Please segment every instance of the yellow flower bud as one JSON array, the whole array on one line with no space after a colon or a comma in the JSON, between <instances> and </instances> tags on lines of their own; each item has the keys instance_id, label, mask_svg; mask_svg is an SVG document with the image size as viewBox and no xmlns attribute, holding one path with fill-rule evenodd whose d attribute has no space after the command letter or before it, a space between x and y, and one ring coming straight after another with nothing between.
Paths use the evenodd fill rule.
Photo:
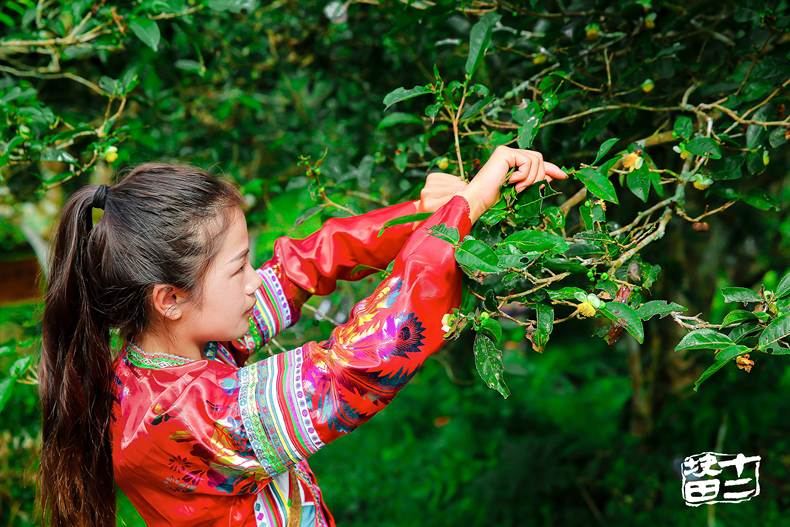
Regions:
<instances>
[{"instance_id":1,"label":"yellow flower bud","mask_svg":"<svg viewBox=\"0 0 790 527\"><path fill-rule=\"evenodd\" d=\"M585 32L587 40L596 40L600 35L600 26L597 24L588 24L585 28Z\"/></svg>"},{"instance_id":2,"label":"yellow flower bud","mask_svg":"<svg viewBox=\"0 0 790 527\"><path fill-rule=\"evenodd\" d=\"M693 187L698 190L704 190L710 187L710 183L705 181L700 181L698 180L693 182Z\"/></svg>"},{"instance_id":3,"label":"yellow flower bud","mask_svg":"<svg viewBox=\"0 0 790 527\"><path fill-rule=\"evenodd\" d=\"M118 157L117 151L118 151L117 147L113 146L109 146L106 150L104 154L104 160L109 163L112 163L116 161Z\"/></svg>"}]
</instances>

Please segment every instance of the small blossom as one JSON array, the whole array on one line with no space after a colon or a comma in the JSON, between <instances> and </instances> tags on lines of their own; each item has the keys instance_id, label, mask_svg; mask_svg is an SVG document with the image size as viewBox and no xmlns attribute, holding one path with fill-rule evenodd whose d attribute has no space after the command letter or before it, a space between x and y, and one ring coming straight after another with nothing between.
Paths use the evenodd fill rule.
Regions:
<instances>
[{"instance_id":1,"label":"small blossom","mask_svg":"<svg viewBox=\"0 0 790 527\"><path fill-rule=\"evenodd\" d=\"M754 361L749 358L749 354L744 354L736 358L736 363L738 368L744 370L748 373L754 365Z\"/></svg>"},{"instance_id":2,"label":"small blossom","mask_svg":"<svg viewBox=\"0 0 790 527\"><path fill-rule=\"evenodd\" d=\"M578 304L577 309L579 313L582 317L590 317L595 315L596 311L595 307L588 301L585 301Z\"/></svg>"},{"instance_id":3,"label":"small blossom","mask_svg":"<svg viewBox=\"0 0 790 527\"><path fill-rule=\"evenodd\" d=\"M450 331L451 327L450 326L451 321L452 323L452 318L453 318L451 313L448 313L444 314L441 320L442 326L442 331L446 333Z\"/></svg>"},{"instance_id":4,"label":"small blossom","mask_svg":"<svg viewBox=\"0 0 790 527\"><path fill-rule=\"evenodd\" d=\"M631 153L624 155L622 159L622 164L625 169L631 171L639 169L642 165L644 160L643 159L638 152L631 152Z\"/></svg>"}]
</instances>

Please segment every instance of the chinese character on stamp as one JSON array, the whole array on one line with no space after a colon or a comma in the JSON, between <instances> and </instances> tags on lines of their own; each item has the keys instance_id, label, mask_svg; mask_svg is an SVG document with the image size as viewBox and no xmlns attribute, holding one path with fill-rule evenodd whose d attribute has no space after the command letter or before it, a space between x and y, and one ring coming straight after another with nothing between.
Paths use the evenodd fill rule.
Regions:
<instances>
[{"instance_id":1,"label":"chinese character on stamp","mask_svg":"<svg viewBox=\"0 0 790 527\"><path fill-rule=\"evenodd\" d=\"M724 454L712 452L706 452L686 457L682 465L682 493L685 503L690 506L697 506L708 503L736 503L749 500L760 493L759 480L759 474L760 456L745 457L742 453L734 454Z\"/></svg>"}]
</instances>

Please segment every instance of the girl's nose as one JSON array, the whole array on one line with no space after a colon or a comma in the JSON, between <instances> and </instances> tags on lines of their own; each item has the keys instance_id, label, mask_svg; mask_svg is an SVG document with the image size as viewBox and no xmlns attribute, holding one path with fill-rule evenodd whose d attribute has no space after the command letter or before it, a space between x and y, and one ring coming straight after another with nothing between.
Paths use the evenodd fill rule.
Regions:
<instances>
[{"instance_id":1,"label":"girl's nose","mask_svg":"<svg viewBox=\"0 0 790 527\"><path fill-rule=\"evenodd\" d=\"M253 295L256 290L262 285L262 279L258 274L253 268L252 275L252 279L248 282L246 286L245 291L248 295Z\"/></svg>"}]
</instances>

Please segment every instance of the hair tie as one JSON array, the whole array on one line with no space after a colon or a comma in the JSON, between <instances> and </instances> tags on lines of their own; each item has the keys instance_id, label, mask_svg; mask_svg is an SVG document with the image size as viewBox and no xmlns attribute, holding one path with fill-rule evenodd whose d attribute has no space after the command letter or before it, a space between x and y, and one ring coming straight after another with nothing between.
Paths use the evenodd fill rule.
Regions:
<instances>
[{"instance_id":1,"label":"hair tie","mask_svg":"<svg viewBox=\"0 0 790 527\"><path fill-rule=\"evenodd\" d=\"M108 187L107 185L101 184L96 190L93 196L92 205L93 209L94 208L104 209Z\"/></svg>"}]
</instances>

